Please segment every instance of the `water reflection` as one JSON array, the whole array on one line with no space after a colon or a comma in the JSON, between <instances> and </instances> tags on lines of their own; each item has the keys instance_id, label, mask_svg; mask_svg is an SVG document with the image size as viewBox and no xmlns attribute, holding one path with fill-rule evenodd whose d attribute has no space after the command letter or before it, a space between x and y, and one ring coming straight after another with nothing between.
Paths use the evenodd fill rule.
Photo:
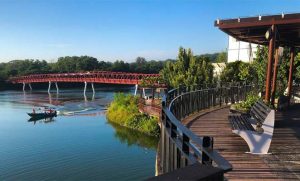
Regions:
<instances>
[{"instance_id":1,"label":"water reflection","mask_svg":"<svg viewBox=\"0 0 300 181\"><path fill-rule=\"evenodd\" d=\"M88 102L84 103L84 98L82 94L82 90L65 90L60 92L58 97L54 92L50 96L47 91L37 91L29 92L12 91L0 92L0 115L3 115L0 119L0 180L142 180L150 177L154 175L157 138L153 138L123 127L106 123L105 113L106 107L112 99L115 91L130 92L126 89L120 89L116 90L103 88L95 94L94 100L91 102L92 94L87 94ZM36 119L29 119L27 112L31 112L34 107L39 113L39 108L47 107L53 107L60 112L56 118Z\"/></svg>"},{"instance_id":2,"label":"water reflection","mask_svg":"<svg viewBox=\"0 0 300 181\"><path fill-rule=\"evenodd\" d=\"M111 122L107 122L115 129L115 137L119 139L121 143L124 143L128 145L129 146L136 145L148 148L149 149L156 150L158 145L159 140L160 139L155 137L149 136L138 131L136 131L132 129L127 128Z\"/></svg>"},{"instance_id":3,"label":"water reflection","mask_svg":"<svg viewBox=\"0 0 300 181\"><path fill-rule=\"evenodd\" d=\"M56 120L52 117L44 118L35 118L33 117L29 119L28 122L33 122L34 126L36 123L37 122L50 123L55 121Z\"/></svg>"},{"instance_id":4,"label":"water reflection","mask_svg":"<svg viewBox=\"0 0 300 181\"><path fill-rule=\"evenodd\" d=\"M87 102L89 101L87 97L86 93L82 94L84 95L84 101ZM93 92L92 96L91 101L95 101L95 92Z\"/></svg>"},{"instance_id":5,"label":"water reflection","mask_svg":"<svg viewBox=\"0 0 300 181\"><path fill-rule=\"evenodd\" d=\"M52 105L53 105L52 102L52 97L51 93L48 93L49 100L49 104Z\"/></svg>"}]
</instances>

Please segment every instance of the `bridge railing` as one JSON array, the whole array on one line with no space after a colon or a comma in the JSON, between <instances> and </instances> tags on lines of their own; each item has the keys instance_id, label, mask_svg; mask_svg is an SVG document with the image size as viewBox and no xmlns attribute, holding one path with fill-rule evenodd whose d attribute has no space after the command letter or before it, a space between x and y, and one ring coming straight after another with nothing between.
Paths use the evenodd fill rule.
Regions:
<instances>
[{"instance_id":1,"label":"bridge railing","mask_svg":"<svg viewBox=\"0 0 300 181\"><path fill-rule=\"evenodd\" d=\"M238 83L240 84L219 84L211 85L212 88L207 88L207 86L202 86L191 88L182 87L169 91L163 98L161 119L162 123L161 136L161 172L166 173L186 166L198 162L207 165L218 167L224 170L224 172L230 171L232 168L231 164L220 155L217 151L213 149L213 137L204 136L200 137L195 134L181 123L184 118L192 114L205 109L245 100L246 94L256 89L256 86L252 84L247 85Z\"/></svg>"},{"instance_id":2,"label":"bridge railing","mask_svg":"<svg viewBox=\"0 0 300 181\"><path fill-rule=\"evenodd\" d=\"M97 72L93 72L68 73L64 73L44 74L35 74L23 76L15 77L11 77L9 80L14 83L31 82L45 82L49 81L58 82L74 81L76 82L81 81L96 82L100 79L122 80L128 80L139 81L147 77L157 77L160 75L158 74L147 74L139 73L119 72L99 71Z\"/></svg>"}]
</instances>

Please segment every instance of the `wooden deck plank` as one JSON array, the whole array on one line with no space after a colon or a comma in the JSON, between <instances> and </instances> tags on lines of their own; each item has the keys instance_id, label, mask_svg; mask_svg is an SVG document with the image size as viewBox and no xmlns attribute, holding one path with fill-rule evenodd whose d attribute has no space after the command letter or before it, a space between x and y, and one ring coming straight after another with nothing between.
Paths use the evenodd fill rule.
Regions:
<instances>
[{"instance_id":1,"label":"wooden deck plank","mask_svg":"<svg viewBox=\"0 0 300 181\"><path fill-rule=\"evenodd\" d=\"M276 112L275 128L270 150L272 154L268 155L253 155L244 153L249 150L245 141L240 137L232 133L230 122L228 121L229 108L224 108L209 112L198 117L194 115L195 119L190 119L189 121L185 121L187 127L189 127L196 135L203 136L214 136L214 149L218 150L221 155L225 157L233 166L233 170L225 174L225 177L230 180L300 180L300 105L295 105L290 110L283 112Z\"/></svg>"}]
</instances>

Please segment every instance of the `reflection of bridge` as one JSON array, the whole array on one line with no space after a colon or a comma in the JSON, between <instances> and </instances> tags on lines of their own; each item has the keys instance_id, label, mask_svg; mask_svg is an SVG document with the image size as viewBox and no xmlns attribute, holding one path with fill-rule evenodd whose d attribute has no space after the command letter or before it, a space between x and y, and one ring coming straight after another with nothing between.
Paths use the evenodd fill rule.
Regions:
<instances>
[{"instance_id":1,"label":"reflection of bridge","mask_svg":"<svg viewBox=\"0 0 300 181\"><path fill-rule=\"evenodd\" d=\"M60 82L80 82L85 83L85 87L84 91L86 91L86 89L87 83L91 83L93 91L94 93L94 87L93 83L119 84L136 85L136 89L137 91L137 86L141 83L142 79L150 77L159 77L159 74L151 74L133 73L117 72L103 71L99 71L97 72L75 73L71 73L49 74L36 74L11 78L10 81L13 83L22 83L23 85L23 90L25 90L26 83L27 83L32 90L31 83L38 83L49 82L49 85L48 92L50 92L51 84L53 82L55 83L57 91L58 93L58 87L57 83Z\"/></svg>"}]
</instances>

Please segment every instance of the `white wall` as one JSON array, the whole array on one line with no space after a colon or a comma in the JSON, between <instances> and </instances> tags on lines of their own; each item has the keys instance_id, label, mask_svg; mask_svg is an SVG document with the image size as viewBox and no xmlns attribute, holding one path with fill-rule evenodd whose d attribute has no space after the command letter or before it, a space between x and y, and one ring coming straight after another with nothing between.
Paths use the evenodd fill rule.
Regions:
<instances>
[{"instance_id":1,"label":"white wall","mask_svg":"<svg viewBox=\"0 0 300 181\"><path fill-rule=\"evenodd\" d=\"M257 50L257 46L259 45L255 44L246 42L238 41L234 38L230 36L229 35L228 48L228 62L233 62L239 60L246 62L252 62L255 57L255 53Z\"/></svg>"}]
</instances>

